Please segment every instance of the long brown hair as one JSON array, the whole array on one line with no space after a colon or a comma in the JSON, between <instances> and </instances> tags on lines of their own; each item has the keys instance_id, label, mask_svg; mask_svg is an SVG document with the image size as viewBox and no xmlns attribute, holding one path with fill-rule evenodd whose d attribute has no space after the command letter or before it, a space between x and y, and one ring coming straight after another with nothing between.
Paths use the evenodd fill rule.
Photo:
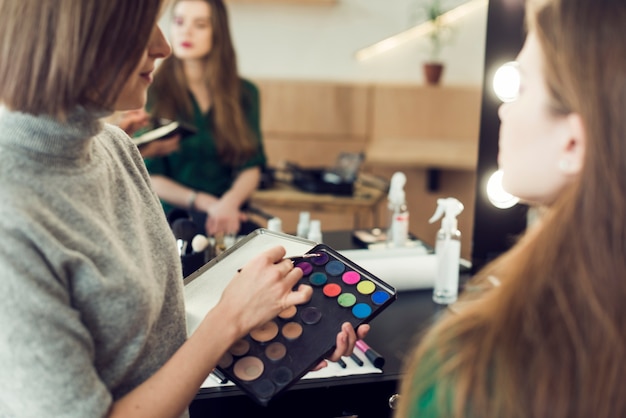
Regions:
<instances>
[{"instance_id":1,"label":"long brown hair","mask_svg":"<svg viewBox=\"0 0 626 418\"><path fill-rule=\"evenodd\" d=\"M214 120L214 133L218 152L223 161L234 165L242 163L257 151L257 141L245 117L242 105L241 81L238 73L236 55L231 38L226 7L221 0L195 0L207 2L211 9L211 23L213 34L213 42L211 50L206 59L205 79L211 95ZM172 119L182 117L190 121L194 115L182 61L173 54L162 62L156 74L152 88L155 98L151 112L154 117ZM174 1L173 7L179 2L184 0Z\"/></svg>"},{"instance_id":2,"label":"long brown hair","mask_svg":"<svg viewBox=\"0 0 626 418\"><path fill-rule=\"evenodd\" d=\"M623 30L626 25L626 4L621 0L529 0L527 4L527 25L536 34L542 48L546 82L551 93L553 110L565 114L576 112L584 120L586 139L585 163L579 180L568 186L538 225L527 232L517 245L478 274L471 286L485 286L494 275L501 285L485 292L482 298L467 304L455 315L449 315L427 333L411 358L402 385L402 395L397 417L409 416L417 401L436 388L438 407L442 417L626 417L625 377L626 373L626 167L626 50L622 42Z\"/></svg>"},{"instance_id":3,"label":"long brown hair","mask_svg":"<svg viewBox=\"0 0 626 418\"><path fill-rule=\"evenodd\" d=\"M125 81L137 64L148 42L161 6L161 0L109 0L105 1L89 0L66 0L52 1L26 0L0 0L0 15L3 19L0 31L0 101L11 109L34 114L46 114L61 118L78 105L111 110Z\"/></svg>"}]
</instances>

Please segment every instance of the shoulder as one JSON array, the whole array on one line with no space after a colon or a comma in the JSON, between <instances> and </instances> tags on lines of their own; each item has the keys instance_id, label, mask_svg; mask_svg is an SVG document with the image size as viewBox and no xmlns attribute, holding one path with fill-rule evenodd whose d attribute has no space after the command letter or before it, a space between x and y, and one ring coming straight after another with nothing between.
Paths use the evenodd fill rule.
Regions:
<instances>
[{"instance_id":1,"label":"shoulder","mask_svg":"<svg viewBox=\"0 0 626 418\"><path fill-rule=\"evenodd\" d=\"M242 91L244 92L248 92L255 93L258 95L258 87L255 83L250 80L244 78L240 78L240 82Z\"/></svg>"},{"instance_id":2,"label":"shoulder","mask_svg":"<svg viewBox=\"0 0 626 418\"><path fill-rule=\"evenodd\" d=\"M126 132L119 127L115 125L107 123L103 123L103 128L100 132L97 137L105 140L106 144L114 146L119 146L122 148L126 149L134 147L136 148L133 141Z\"/></svg>"},{"instance_id":3,"label":"shoulder","mask_svg":"<svg viewBox=\"0 0 626 418\"><path fill-rule=\"evenodd\" d=\"M99 144L109 150L113 157L127 168L131 168L139 171L143 176L144 166L143 159L137 147L131 138L121 129L117 126L105 123L104 127L97 137Z\"/></svg>"},{"instance_id":4,"label":"shoulder","mask_svg":"<svg viewBox=\"0 0 626 418\"><path fill-rule=\"evenodd\" d=\"M242 78L240 79L241 89L241 101L242 105L246 111L258 111L260 104L260 95L259 90L255 83L246 79Z\"/></svg>"},{"instance_id":5,"label":"shoulder","mask_svg":"<svg viewBox=\"0 0 626 418\"><path fill-rule=\"evenodd\" d=\"M240 80L241 90L241 94L243 99L248 99L254 101L258 101L259 95L259 90L257 85L253 82L247 79L241 78Z\"/></svg>"}]
</instances>

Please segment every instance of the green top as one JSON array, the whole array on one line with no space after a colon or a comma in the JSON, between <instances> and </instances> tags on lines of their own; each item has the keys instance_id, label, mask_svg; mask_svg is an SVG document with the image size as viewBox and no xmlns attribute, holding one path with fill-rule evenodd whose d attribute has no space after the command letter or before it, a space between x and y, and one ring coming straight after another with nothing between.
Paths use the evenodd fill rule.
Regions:
<instances>
[{"instance_id":1,"label":"green top","mask_svg":"<svg viewBox=\"0 0 626 418\"><path fill-rule=\"evenodd\" d=\"M411 389L409 389L409 394L404 394L404 396L411 396L411 405L408 411L406 418L438 418L451 416L453 405L453 393L451 389L451 382L444 377L440 378L435 377L442 366L442 361L435 352L430 352L421 362L418 367L414 376ZM434 382L418 393L412 393L419 382L423 383L428 381Z\"/></svg>"},{"instance_id":2,"label":"green top","mask_svg":"<svg viewBox=\"0 0 626 418\"><path fill-rule=\"evenodd\" d=\"M257 87L250 81L241 79L241 89L242 93L241 102L245 117L258 141L257 153L240 166L236 167L222 163L216 149L213 128L213 112L211 108L206 114L202 113L194 97L190 94L194 107L193 125L198 129L197 133L186 136L181 140L179 150L164 157L146 158L145 162L150 175L163 175L185 186L220 197L229 189L240 172L246 168L266 165L266 158L263 147L260 123L260 114L259 93ZM167 213L173 207L162 201L163 207Z\"/></svg>"},{"instance_id":3,"label":"green top","mask_svg":"<svg viewBox=\"0 0 626 418\"><path fill-rule=\"evenodd\" d=\"M427 392L422 393L420 397L415 401L409 413L408 418L437 418L441 417L441 412L436 401L436 390L433 386L426 391Z\"/></svg>"}]
</instances>

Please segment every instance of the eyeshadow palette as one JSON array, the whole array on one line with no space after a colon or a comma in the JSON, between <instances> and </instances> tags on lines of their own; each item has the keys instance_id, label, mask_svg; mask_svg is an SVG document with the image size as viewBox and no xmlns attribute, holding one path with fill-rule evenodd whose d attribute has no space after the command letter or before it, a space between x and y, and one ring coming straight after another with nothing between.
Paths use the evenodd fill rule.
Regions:
<instances>
[{"instance_id":1,"label":"eyeshadow palette","mask_svg":"<svg viewBox=\"0 0 626 418\"><path fill-rule=\"evenodd\" d=\"M396 299L396 290L324 244L318 244L306 253L318 255L294 260L294 265L302 269L304 274L299 283L309 284L314 290L311 300L305 304L292 307L280 313L276 318L251 332L232 346L219 362L218 367L225 375L261 405L266 405L271 399L291 386L334 350L336 337L343 323L348 322L356 327L371 320Z\"/></svg>"}]
</instances>

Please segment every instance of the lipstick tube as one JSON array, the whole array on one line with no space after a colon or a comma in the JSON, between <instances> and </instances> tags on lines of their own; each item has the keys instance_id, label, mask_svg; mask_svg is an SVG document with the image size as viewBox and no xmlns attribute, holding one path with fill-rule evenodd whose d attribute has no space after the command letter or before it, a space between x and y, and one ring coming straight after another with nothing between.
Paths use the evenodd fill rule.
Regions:
<instances>
[{"instance_id":1,"label":"lipstick tube","mask_svg":"<svg viewBox=\"0 0 626 418\"><path fill-rule=\"evenodd\" d=\"M362 340L357 340L356 347L363 352L369 361L377 368L382 368L385 362L384 357L377 352L368 345Z\"/></svg>"}]
</instances>

